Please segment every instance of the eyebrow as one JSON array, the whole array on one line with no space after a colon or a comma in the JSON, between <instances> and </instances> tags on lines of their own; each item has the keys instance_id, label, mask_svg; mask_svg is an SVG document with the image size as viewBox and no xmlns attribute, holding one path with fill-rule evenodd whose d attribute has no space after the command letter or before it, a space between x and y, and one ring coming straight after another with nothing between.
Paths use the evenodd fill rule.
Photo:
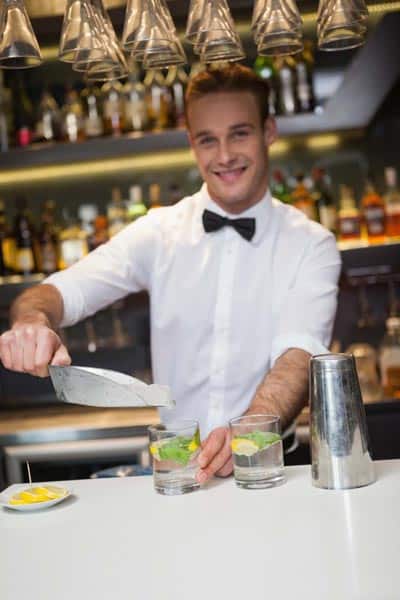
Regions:
<instances>
[{"instance_id":1,"label":"eyebrow","mask_svg":"<svg viewBox=\"0 0 400 600\"><path fill-rule=\"evenodd\" d=\"M230 131L234 131L242 128L247 127L254 130L254 125L248 122L241 122L243 123L239 123L232 125L229 129ZM202 130L195 134L194 138L196 139L205 136L209 135L213 135L213 132L209 130Z\"/></svg>"}]
</instances>

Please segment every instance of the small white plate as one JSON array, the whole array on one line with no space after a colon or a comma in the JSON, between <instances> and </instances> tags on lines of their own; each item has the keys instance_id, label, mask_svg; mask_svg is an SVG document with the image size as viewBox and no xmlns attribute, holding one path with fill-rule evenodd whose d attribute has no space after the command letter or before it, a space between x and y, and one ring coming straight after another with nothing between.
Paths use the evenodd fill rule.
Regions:
<instances>
[{"instance_id":1,"label":"small white plate","mask_svg":"<svg viewBox=\"0 0 400 600\"><path fill-rule=\"evenodd\" d=\"M61 502L67 498L71 495L71 490L60 486L56 486L65 493L64 495L58 498L51 500L43 502L32 503L22 504L10 504L10 500L15 494L20 492L7 493L9 494L4 493L0 494L0 505L8 509L20 511L25 512L35 511L47 508L55 505ZM19 491L28 490L30 488L24 488ZM37 486L31 486L34 487L39 487Z\"/></svg>"}]
</instances>

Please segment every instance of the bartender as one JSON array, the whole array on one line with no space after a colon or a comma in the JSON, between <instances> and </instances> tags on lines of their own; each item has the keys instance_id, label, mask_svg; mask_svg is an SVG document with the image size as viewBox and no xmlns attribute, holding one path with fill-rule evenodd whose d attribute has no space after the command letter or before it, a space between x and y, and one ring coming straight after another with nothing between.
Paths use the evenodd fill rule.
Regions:
<instances>
[{"instance_id":1,"label":"bartender","mask_svg":"<svg viewBox=\"0 0 400 600\"><path fill-rule=\"evenodd\" d=\"M59 328L71 326L130 293L147 290L150 296L152 365L154 382L170 386L176 405L174 410L161 409L161 418L165 422L179 418L197 419L200 424L202 442L197 479L201 484L214 475L225 476L233 472L228 423L229 419L245 414L269 413L279 415L284 429L291 424L306 402L309 360L311 355L325 352L330 341L337 300L337 283L340 270L340 258L333 235L299 211L272 198L268 187L269 167L268 150L277 137L275 120L268 115L268 84L245 66L231 65L227 67L204 71L190 81L186 95L186 105L188 134L204 184L198 192L173 206L155 209L133 223L72 267L47 278L44 283L24 291L11 306L11 329L0 336L0 358L7 369L46 377L48 364L69 365L71 359L57 332Z\"/></svg>"}]
</instances>

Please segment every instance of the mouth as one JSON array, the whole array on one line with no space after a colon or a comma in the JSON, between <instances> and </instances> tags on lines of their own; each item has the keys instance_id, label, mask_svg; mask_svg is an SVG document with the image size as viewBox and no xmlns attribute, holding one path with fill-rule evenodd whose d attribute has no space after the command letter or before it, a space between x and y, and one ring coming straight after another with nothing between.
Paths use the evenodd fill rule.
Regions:
<instances>
[{"instance_id":1,"label":"mouth","mask_svg":"<svg viewBox=\"0 0 400 600\"><path fill-rule=\"evenodd\" d=\"M213 173L215 175L222 181L229 184L231 183L235 183L247 169L247 165L242 167L238 167L230 169L222 170L214 170Z\"/></svg>"}]
</instances>

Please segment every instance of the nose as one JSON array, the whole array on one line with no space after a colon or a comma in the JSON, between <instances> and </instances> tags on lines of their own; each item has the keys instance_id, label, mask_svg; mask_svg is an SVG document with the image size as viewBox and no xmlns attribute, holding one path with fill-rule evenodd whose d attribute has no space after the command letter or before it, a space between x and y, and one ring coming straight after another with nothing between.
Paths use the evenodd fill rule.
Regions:
<instances>
[{"instance_id":1,"label":"nose","mask_svg":"<svg viewBox=\"0 0 400 600\"><path fill-rule=\"evenodd\" d=\"M218 163L221 165L228 166L232 164L235 160L234 152L230 145L229 140L220 140L218 147L218 153L216 158Z\"/></svg>"}]
</instances>

